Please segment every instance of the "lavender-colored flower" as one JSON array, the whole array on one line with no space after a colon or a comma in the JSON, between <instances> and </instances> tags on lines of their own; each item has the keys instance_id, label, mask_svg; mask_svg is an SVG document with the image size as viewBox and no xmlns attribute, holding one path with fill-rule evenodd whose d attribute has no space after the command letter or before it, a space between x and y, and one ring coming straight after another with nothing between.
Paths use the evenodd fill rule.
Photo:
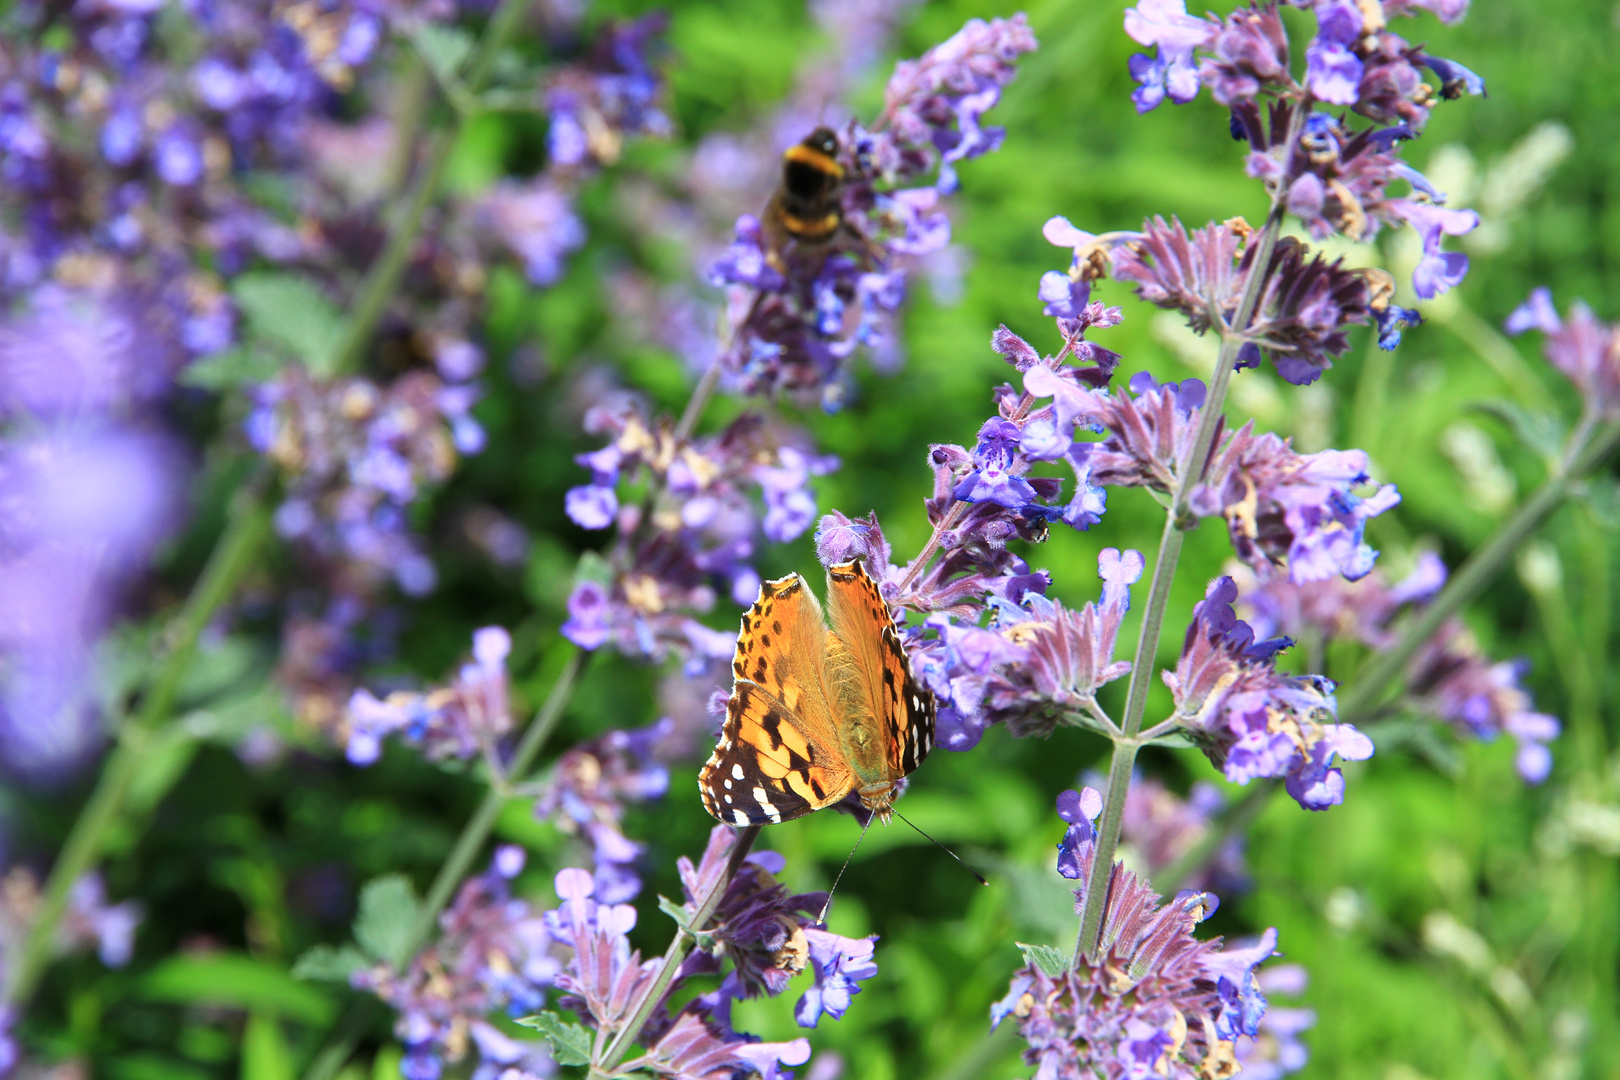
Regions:
<instances>
[{"instance_id":1,"label":"lavender-colored flower","mask_svg":"<svg viewBox=\"0 0 1620 1080\"><path fill-rule=\"evenodd\" d=\"M567 255L581 247L586 239L584 226L573 211L568 196L546 176L530 181L501 181L481 196L474 211L480 226L495 243L503 245L520 260L531 283L540 286L550 285L561 276Z\"/></svg>"},{"instance_id":2,"label":"lavender-colored flower","mask_svg":"<svg viewBox=\"0 0 1620 1080\"><path fill-rule=\"evenodd\" d=\"M657 658L676 653L699 667L732 654L736 636L711 630L692 616L712 609L719 584L738 605L752 602L760 580L751 562L759 535L776 543L797 538L815 521L815 502L808 488L810 479L836 469L837 458L814 454L801 434L749 413L715 436L677 442L670 423L649 424L636 406L594 408L586 416L587 429L612 437L605 447L577 459L592 472L592 481L569 492L568 511L577 525L605 527L609 508L616 508L619 533L612 556L612 581L580 580L572 593L563 634L585 649L611 644L627 654ZM614 488L622 481L650 481L655 494L650 506L620 506ZM762 516L748 493L751 485L759 488L765 510Z\"/></svg>"},{"instance_id":3,"label":"lavender-colored flower","mask_svg":"<svg viewBox=\"0 0 1620 1080\"><path fill-rule=\"evenodd\" d=\"M616 1029L624 1023L641 990L656 974L663 961L656 959L642 962L638 951L632 951L626 935L636 924L636 910L628 904L599 904L593 897L595 885L592 873L571 867L558 873L554 882L561 906L541 917L553 941L572 949L574 954L553 981L565 994L558 1003L572 1010L593 1027Z\"/></svg>"},{"instance_id":4,"label":"lavender-colored flower","mask_svg":"<svg viewBox=\"0 0 1620 1080\"><path fill-rule=\"evenodd\" d=\"M350 563L362 578L392 577L402 590L416 596L433 590L437 574L406 524L405 511L427 488L448 478L460 453L477 453L484 436L469 410L477 395L468 384L448 384L431 372L413 371L384 388L361 377L318 382L291 366L276 379L255 389L255 408L244 424L249 442L282 470L288 486L285 499L274 519L281 535L306 545L316 556Z\"/></svg>"},{"instance_id":5,"label":"lavender-colored flower","mask_svg":"<svg viewBox=\"0 0 1620 1080\"><path fill-rule=\"evenodd\" d=\"M1285 638L1257 642L1249 624L1237 619L1232 606L1238 591L1231 577L1214 580L1195 610L1176 670L1162 674L1175 700L1175 721L1232 781L1241 785L1260 777L1283 777L1289 794L1306 809L1321 810L1343 801L1344 781L1335 759L1362 760L1373 754L1373 742L1350 725L1334 723L1333 683L1318 676L1288 676L1275 671L1275 656L1293 643Z\"/></svg>"},{"instance_id":6,"label":"lavender-colored flower","mask_svg":"<svg viewBox=\"0 0 1620 1080\"><path fill-rule=\"evenodd\" d=\"M514 1017L533 1012L544 1006L548 988L563 985L562 964L552 951L551 916L512 896L509 881L524 868L521 849L507 848L498 851L491 869L463 883L453 903L439 916L439 938L399 970L384 962L350 976L354 987L374 993L398 1013L394 1032L406 1048L400 1071L406 1079L438 1076L445 1062L456 1063L476 1048L484 1066L529 1066L544 1074L548 1058L538 1044L509 1039L487 1021L492 1014L501 1013ZM496 1073L481 1066L479 1075L492 1080Z\"/></svg>"},{"instance_id":7,"label":"lavender-colored flower","mask_svg":"<svg viewBox=\"0 0 1620 1080\"><path fill-rule=\"evenodd\" d=\"M1545 744L1558 737L1559 720L1538 711L1520 682L1526 668L1522 661L1491 662L1461 623L1450 619L1430 638L1406 667L1404 706L1420 715L1430 716L1449 724L1459 737L1490 740L1505 732L1518 744L1517 767L1525 781L1537 784L1547 776L1552 758ZM1285 632L1326 642L1346 640L1380 651L1397 642L1400 617L1433 597L1445 583L1447 570L1438 557L1426 552L1406 578L1392 585L1376 572L1355 583L1335 579L1298 585L1280 574L1244 581L1242 601L1258 633Z\"/></svg>"},{"instance_id":8,"label":"lavender-colored flower","mask_svg":"<svg viewBox=\"0 0 1620 1080\"><path fill-rule=\"evenodd\" d=\"M1235 1041L1256 1035L1267 1006L1256 979L1256 967L1275 952L1276 930L1270 930L1254 945L1219 949L1220 939L1198 941L1191 930L1216 907L1209 893L1183 892L1167 904L1133 873L1116 864L1111 873L1096 954L1055 975L1032 963L1015 973L1007 996L991 1007L992 1026L1013 1017L1028 1045L1023 1058L1040 1076L1076 1080L1084 1076L1141 1077L1163 1076L1183 1080L1231 1075L1237 1069ZM1077 907L1083 905L1095 845L1088 837L1076 844ZM1065 820L1101 810L1101 800L1067 792L1059 798Z\"/></svg>"},{"instance_id":9,"label":"lavender-colored flower","mask_svg":"<svg viewBox=\"0 0 1620 1080\"><path fill-rule=\"evenodd\" d=\"M727 886L710 931L715 943L713 952L694 953L681 974L716 971L723 956L735 965L722 985L722 993L734 999L783 993L793 975L811 966L816 980L796 1004L795 1015L801 1027L814 1028L823 1014L841 1019L861 981L877 973L872 957L875 937L851 939L832 934L814 921L828 899L824 893L791 894L775 880L786 863L775 851L751 852ZM679 862L688 912L695 912L698 898L713 889L726 866L734 835L728 827L718 826L712 830L702 861L696 867L684 856Z\"/></svg>"},{"instance_id":10,"label":"lavender-colored flower","mask_svg":"<svg viewBox=\"0 0 1620 1080\"><path fill-rule=\"evenodd\" d=\"M96 644L115 616L119 596L175 522L178 457L168 440L146 431L115 426L88 416L0 444L0 763L17 775L51 782L83 763L101 738Z\"/></svg>"},{"instance_id":11,"label":"lavender-colored flower","mask_svg":"<svg viewBox=\"0 0 1620 1080\"><path fill-rule=\"evenodd\" d=\"M946 193L956 188L955 163L998 148L1004 133L999 129L982 129L978 118L999 100L1000 91L1015 77L1014 61L1037 46L1023 14L1007 19L970 19L957 33L916 60L899 62L885 89L883 115L893 136L876 135L873 152L883 173L893 176L910 154L939 155L938 189Z\"/></svg>"},{"instance_id":12,"label":"lavender-colored flower","mask_svg":"<svg viewBox=\"0 0 1620 1080\"><path fill-rule=\"evenodd\" d=\"M1167 97L1178 104L1188 102L1196 96L1200 84L1194 57L1195 49L1209 45L1216 29L1212 21L1187 15L1183 0L1144 0L1135 7L1126 9L1124 23L1125 32L1139 44L1157 47L1154 58L1139 53L1130 58L1130 70L1133 80L1141 84L1131 97L1138 111L1144 113L1153 110Z\"/></svg>"},{"instance_id":13,"label":"lavender-colored flower","mask_svg":"<svg viewBox=\"0 0 1620 1080\"><path fill-rule=\"evenodd\" d=\"M768 1043L732 1030L729 1013L731 998L723 992L706 996L679 1014L646 1055L626 1064L680 1080L712 1080L716 1077L756 1076L763 1080L774 1080L792 1075L780 1069L780 1065L799 1066L809 1060L811 1051L808 1039L801 1038L782 1043Z\"/></svg>"},{"instance_id":14,"label":"lavender-colored flower","mask_svg":"<svg viewBox=\"0 0 1620 1080\"><path fill-rule=\"evenodd\" d=\"M1444 625L1415 655L1408 673L1408 692L1416 710L1448 722L1459 734L1487 741L1505 732L1518 744L1515 766L1526 783L1539 784L1551 773L1552 755L1546 744L1558 737L1561 727L1557 718L1534 710L1533 700L1520 683L1529 665L1523 660L1490 663L1469 631L1454 619Z\"/></svg>"},{"instance_id":15,"label":"lavender-colored flower","mask_svg":"<svg viewBox=\"0 0 1620 1080\"><path fill-rule=\"evenodd\" d=\"M382 740L393 733L418 746L431 761L451 757L468 759L482 753L493 753L497 742L512 729L505 660L510 651L510 635L500 627L487 627L474 633L472 662L462 666L453 684L423 693L396 691L381 701L365 689L356 691L348 703L346 752L349 762L365 767L379 759Z\"/></svg>"},{"instance_id":16,"label":"lavender-colored flower","mask_svg":"<svg viewBox=\"0 0 1620 1080\"><path fill-rule=\"evenodd\" d=\"M728 994L737 999L784 993L792 977L806 968L811 957L809 933L828 896L824 893L792 894L774 877L786 866L781 854L769 851L753 851L747 856L730 881L714 915L710 932L714 940L714 950L694 953L683 970L683 975L718 972L722 958L730 959L734 970L727 976ZM686 897L685 906L689 914L696 911L699 897L711 890L726 866L735 834L726 826L712 828L703 858L696 867L684 856L678 862Z\"/></svg>"},{"instance_id":17,"label":"lavender-colored flower","mask_svg":"<svg viewBox=\"0 0 1620 1080\"><path fill-rule=\"evenodd\" d=\"M1136 283L1138 297L1158 306L1181 311L1194 331L1201 334L1215 327L1212 315L1228 322L1235 314L1246 276L1239 269L1239 260L1246 252L1247 233L1236 228L1236 221L1209 225L1188 235L1178 218L1167 222L1157 215L1144 224L1140 238L1112 249L1112 266L1115 277Z\"/></svg>"},{"instance_id":18,"label":"lavender-colored flower","mask_svg":"<svg viewBox=\"0 0 1620 1080\"><path fill-rule=\"evenodd\" d=\"M992 596L989 627L956 625L946 614L932 616L926 624L938 631L938 637L919 646L916 666L940 702L940 745L952 750L971 749L988 725L1004 721L1015 736L1050 734L1059 723L1075 723L1094 706L1096 689L1130 672L1130 663L1113 659L1119 626L1129 606L1129 586L1139 580L1145 566L1141 553L1108 548L1098 555L1099 576L1104 582L1100 600L1073 611L1030 588L1017 600Z\"/></svg>"},{"instance_id":19,"label":"lavender-colored flower","mask_svg":"<svg viewBox=\"0 0 1620 1080\"><path fill-rule=\"evenodd\" d=\"M1549 363L1570 380L1583 396L1583 406L1591 414L1608 419L1620 414L1620 338L1614 326L1601 322L1584 303L1577 301L1570 306L1567 320L1559 317L1548 289L1540 286L1506 320L1506 332L1516 335L1531 329L1539 330L1544 336L1543 354Z\"/></svg>"},{"instance_id":20,"label":"lavender-colored flower","mask_svg":"<svg viewBox=\"0 0 1620 1080\"><path fill-rule=\"evenodd\" d=\"M101 962L109 968L121 968L128 964L133 954L135 932L144 918L144 907L136 900L127 900L114 905L107 902L105 883L98 873L89 873L77 880L70 890L67 909L58 928L58 935L73 952L93 942Z\"/></svg>"},{"instance_id":21,"label":"lavender-colored flower","mask_svg":"<svg viewBox=\"0 0 1620 1080\"><path fill-rule=\"evenodd\" d=\"M592 846L595 862L595 897L600 904L626 903L638 895L642 884L633 867L644 846L625 837L620 824L627 803L660 799L669 787L668 769L654 756L673 731L673 721L665 719L641 729L611 732L570 749L557 761L533 810L537 817L552 819L564 832L581 834Z\"/></svg>"},{"instance_id":22,"label":"lavender-colored flower","mask_svg":"<svg viewBox=\"0 0 1620 1080\"><path fill-rule=\"evenodd\" d=\"M663 85L651 58L660 47L668 18L661 12L620 24L609 23L600 33L589 55L579 63L563 66L551 76L545 97L549 116L548 149L552 165L573 170L589 164L612 164L619 159L625 139L642 134L665 138L674 130L663 106Z\"/></svg>"},{"instance_id":23,"label":"lavender-colored flower","mask_svg":"<svg viewBox=\"0 0 1620 1080\"><path fill-rule=\"evenodd\" d=\"M1456 252L1446 252L1441 249L1442 238L1447 235L1463 235L1478 227L1480 218L1477 213L1469 210L1453 210L1409 199L1398 201L1394 212L1408 222L1420 236L1423 254L1413 274L1414 291L1421 299L1431 299L1460 284L1467 272L1469 264L1468 255Z\"/></svg>"},{"instance_id":24,"label":"lavender-colored flower","mask_svg":"<svg viewBox=\"0 0 1620 1080\"><path fill-rule=\"evenodd\" d=\"M1189 503L1196 515L1225 517L1237 556L1260 572L1283 567L1295 582L1317 581L1340 575L1351 581L1366 576L1378 555L1364 540L1366 522L1398 504L1400 496L1393 485L1380 485L1361 497L1354 493L1371 485L1365 452L1328 450L1304 456L1292 451L1289 441L1268 433L1254 435L1251 423L1221 441Z\"/></svg>"},{"instance_id":25,"label":"lavender-colored flower","mask_svg":"<svg viewBox=\"0 0 1620 1080\"><path fill-rule=\"evenodd\" d=\"M1145 486L1166 492L1173 491L1197 427L1199 414L1207 391L1202 381L1193 378L1180 383L1158 383L1148 372L1137 372L1128 383L1132 396L1116 394L1094 400L1094 422L1109 433L1102 442L1076 446L1072 455L1088 464L1092 481L1105 486Z\"/></svg>"}]
</instances>

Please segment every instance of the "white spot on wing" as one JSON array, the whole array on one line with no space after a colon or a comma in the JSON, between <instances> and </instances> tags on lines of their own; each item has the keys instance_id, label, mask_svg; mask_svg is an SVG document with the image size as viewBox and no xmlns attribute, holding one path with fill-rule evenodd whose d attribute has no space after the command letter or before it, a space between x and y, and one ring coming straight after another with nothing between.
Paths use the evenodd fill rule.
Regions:
<instances>
[{"instance_id":1,"label":"white spot on wing","mask_svg":"<svg viewBox=\"0 0 1620 1080\"><path fill-rule=\"evenodd\" d=\"M734 809L733 814L734 824L741 826L747 825L749 822L748 815L740 809Z\"/></svg>"},{"instance_id":2,"label":"white spot on wing","mask_svg":"<svg viewBox=\"0 0 1620 1080\"><path fill-rule=\"evenodd\" d=\"M740 763L734 763L732 769L732 775L734 779L739 780L744 779L744 771Z\"/></svg>"}]
</instances>

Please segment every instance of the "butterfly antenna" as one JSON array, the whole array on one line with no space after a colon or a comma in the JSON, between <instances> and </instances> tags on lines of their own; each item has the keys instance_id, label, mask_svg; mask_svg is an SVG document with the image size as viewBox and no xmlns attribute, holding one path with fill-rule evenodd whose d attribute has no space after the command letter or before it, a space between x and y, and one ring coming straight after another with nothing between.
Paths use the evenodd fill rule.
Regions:
<instances>
[{"instance_id":1,"label":"butterfly antenna","mask_svg":"<svg viewBox=\"0 0 1620 1080\"><path fill-rule=\"evenodd\" d=\"M979 884L988 886L989 882L954 852L908 820L897 809L893 811L903 821L926 839L933 843L952 857L965 869L976 878Z\"/></svg>"},{"instance_id":2,"label":"butterfly antenna","mask_svg":"<svg viewBox=\"0 0 1620 1080\"><path fill-rule=\"evenodd\" d=\"M819 924L825 925L827 915L829 911L834 893L843 875L865 837L876 814L869 817L849 855L840 870L831 888L828 892L826 900L817 920Z\"/></svg>"}]
</instances>

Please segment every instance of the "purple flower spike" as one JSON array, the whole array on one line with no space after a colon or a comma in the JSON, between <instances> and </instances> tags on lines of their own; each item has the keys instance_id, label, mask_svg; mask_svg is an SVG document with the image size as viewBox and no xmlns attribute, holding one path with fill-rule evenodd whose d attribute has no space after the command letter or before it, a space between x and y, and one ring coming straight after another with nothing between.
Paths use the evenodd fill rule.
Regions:
<instances>
[{"instance_id":1,"label":"purple flower spike","mask_svg":"<svg viewBox=\"0 0 1620 1080\"><path fill-rule=\"evenodd\" d=\"M379 758L383 739L394 734L419 747L430 760L469 759L483 752L492 752L495 745L512 727L505 660L510 650L510 637L502 627L488 627L475 632L473 649L474 663L463 666L452 685L422 693L396 691L382 701L364 689L357 690L350 699L345 717L347 758L353 765L368 766Z\"/></svg>"},{"instance_id":2,"label":"purple flower spike","mask_svg":"<svg viewBox=\"0 0 1620 1080\"><path fill-rule=\"evenodd\" d=\"M1176 671L1162 674L1175 699L1177 722L1232 782L1243 784L1260 777L1284 777L1290 794L1306 809L1320 810L1343 801L1343 777L1333 765L1336 759L1359 760L1372 756L1373 743L1351 726L1332 723L1335 707L1332 682L1317 676L1288 676L1275 671L1275 656L1293 643L1287 638L1257 641L1252 627L1237 618L1232 606L1238 592L1230 576L1211 581L1205 600L1197 604Z\"/></svg>"},{"instance_id":3,"label":"purple flower spike","mask_svg":"<svg viewBox=\"0 0 1620 1080\"><path fill-rule=\"evenodd\" d=\"M933 616L927 621L940 635L918 648L922 676L951 715L941 722L953 726L958 742L942 740L949 749L968 749L990 723L1005 722L1015 736L1049 734L1069 714L1085 708L1099 687L1130 672L1130 662L1113 659L1119 625L1129 605L1128 587L1139 579L1144 563L1139 552L1108 548L1099 555L1099 573L1104 581L1101 599L1076 611L1067 609L1031 588L1016 599L997 598L993 601L994 617L989 628L958 626L945 616Z\"/></svg>"},{"instance_id":4,"label":"purple flower spike","mask_svg":"<svg viewBox=\"0 0 1620 1080\"><path fill-rule=\"evenodd\" d=\"M1257 968L1275 952L1276 932L1269 929L1256 943L1219 950L1220 941L1196 939L1191 932L1217 905L1212 894L1188 891L1167 902L1121 864L1114 865L1108 882L1097 954L1055 975L1032 963L1014 973L1008 995L991 1007L992 1027L1012 1017L1028 1045L1022 1059L1042 1077L1189 1078L1232 1075L1238 1069L1234 1040L1254 1037L1264 1022L1266 1005ZM1064 819L1089 820L1088 797L1070 791L1059 799ZM1076 879L1087 884L1095 851L1090 839L1077 843ZM1084 904L1085 885L1076 891L1077 908ZM1101 798L1091 791L1092 805L1100 808Z\"/></svg>"}]
</instances>

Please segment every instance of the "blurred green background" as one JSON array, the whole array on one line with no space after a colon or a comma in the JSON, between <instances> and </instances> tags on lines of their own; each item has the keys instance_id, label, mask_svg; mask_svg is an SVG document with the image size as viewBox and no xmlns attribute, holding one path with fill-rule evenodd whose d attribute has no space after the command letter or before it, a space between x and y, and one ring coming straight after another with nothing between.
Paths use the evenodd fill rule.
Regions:
<instances>
[{"instance_id":1,"label":"blurred green background","mask_svg":"<svg viewBox=\"0 0 1620 1080\"><path fill-rule=\"evenodd\" d=\"M1493 658L1527 657L1537 706L1565 720L1551 782L1528 789L1513 774L1511 745L1458 745L1446 734L1393 747L1348 772L1346 805L1318 815L1276 799L1249 833L1250 893L1225 897L1209 932L1241 935L1277 925L1284 954L1312 975L1301 1002L1319 1013L1304 1077L1554 1080L1620 1075L1615 986L1620 909L1620 758L1611 758L1616 522L1611 474L1585 503L1563 508L1466 617ZM1474 257L1471 274L1392 355L1377 352L1367 333L1317 386L1294 389L1267 370L1239 374L1229 411L1295 437L1301 449L1362 447L1405 498L1369 534L1396 575L1426 545L1455 566L1544 474L1540 458L1476 403L1504 397L1574 415L1576 400L1527 342L1502 339L1495 328L1535 285L1550 284L1560 306L1582 296L1605 318L1620 312L1620 10L1609 0L1485 0L1453 28L1424 16L1393 28L1487 77L1490 96L1443 104L1405 156L1488 224L1460 246ZM147 904L134 964L116 973L85 957L52 970L29 1031L114 1080L289 1075L342 1003L343 990L290 979L290 963L312 944L344 940L359 883L395 869L425 886L480 794L478 786L395 746L374 769L351 769L336 751L297 752L271 768L250 768L226 748L172 761L184 779L122 836L106 869L111 894ZM967 260L961 300L947 305L919 280L906 318L907 360L893 376L860 369L857 394L834 416L784 407L844 468L818 483L821 508L879 513L900 562L926 539L927 444L970 441L1008 369L987 347L1001 321L1049 350L1057 337L1034 297L1039 275L1068 261L1038 231L1056 213L1091 231L1135 227L1146 214L1178 214L1189 226L1266 209L1210 99L1135 115L1118 6L1059 0L1025 7L1041 44L990 119L1009 129L1003 150L965 165L952 212ZM670 75L678 146L639 146L582 195L592 239L559 285L543 293L499 274L491 286L489 450L466 463L420 524L442 541L461 508L490 503L524 523L536 540L529 566L506 574L437 542L443 585L408 614L402 671L437 680L457 661L476 625L515 626L519 710L535 705L558 666L557 626L576 554L600 542L562 517L563 491L584 477L570 457L588 447L566 393L586 368L601 367L675 411L691 385L681 361L619 329L605 275L624 263L679 274L685 257L633 225L626 177L667 184L703 135L765 123L818 39L804 6L779 0L672 3ZM1071 944L1074 918L1051 862L1061 833L1052 799L1105 759L1102 741L1077 731L1020 743L996 728L970 755L934 754L904 801L911 818L989 874L986 890L902 825L870 834L840 887L832 927L845 934L879 932L879 970L845 1018L811 1034L860 1079L1027 1076L1010 1038L986 1042L987 1010L1021 960L1015 941ZM661 952L669 930L654 897L679 894L675 857L699 852L709 824L695 794L696 760L676 771L665 803L631 810L625 833L650 845L638 945ZM1066 602L1094 599L1099 547L1153 549L1161 516L1146 493L1113 491L1103 524L1027 553ZM1125 323L1094 337L1125 356L1119 383L1140 369L1170 380L1205 374L1214 349L1110 282L1099 295L1125 308ZM594 656L554 745L655 720L657 673L610 654ZM850 818L823 814L768 830L760 843L785 853L790 886L824 889L857 836ZM474 125L450 173L470 186L534 153L532 120L498 119ZM1230 553L1223 530L1207 524L1189 538L1160 660L1172 664L1191 605ZM917 55L974 16L1012 13L1013 5L921 3L905 15L894 55ZM538 852L521 884L543 897L569 842L513 805L498 831ZM83 791L19 801L14 812L44 851L64 834ZM794 992L737 1008L737 1026L768 1038L791 1038ZM1216 773L1193 751L1147 750L1141 767L1179 790ZM349 1075L391 1075L388 1029L379 1023ZM814 567L809 539L764 553L764 576ZM1410 248L1388 234L1349 258L1409 270ZM505 357L536 346L546 362L541 379L512 379ZM887 62L855 98L858 115L876 111ZM654 5L605 3L590 16L640 13ZM1330 653L1328 675L1345 678L1358 657ZM721 401L704 421L711 431L738 407Z\"/></svg>"}]
</instances>

